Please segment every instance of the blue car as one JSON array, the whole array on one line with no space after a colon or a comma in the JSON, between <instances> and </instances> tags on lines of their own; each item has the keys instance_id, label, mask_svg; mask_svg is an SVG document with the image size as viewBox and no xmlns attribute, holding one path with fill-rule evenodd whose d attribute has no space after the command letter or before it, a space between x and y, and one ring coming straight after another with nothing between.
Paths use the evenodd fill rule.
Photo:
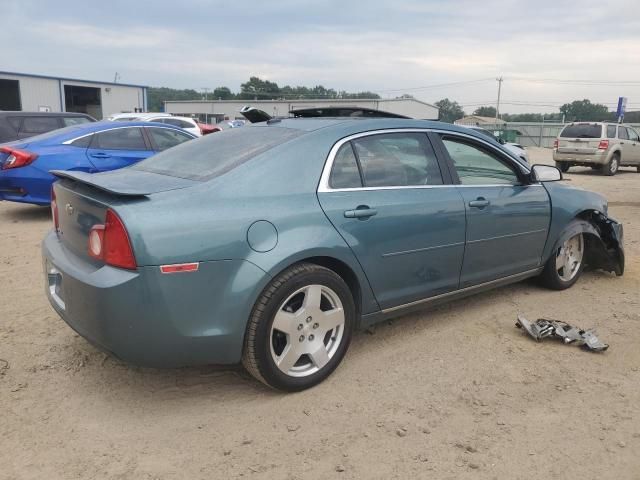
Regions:
<instances>
[{"instance_id":1,"label":"blue car","mask_svg":"<svg viewBox=\"0 0 640 480\"><path fill-rule=\"evenodd\" d=\"M249 372L267 385L289 391L311 387L326 378L343 359L354 331L393 316L536 276L549 289L564 290L575 284L586 266L624 274L623 226L608 216L607 201L600 195L565 185L557 167L527 164L494 140L469 129L441 123L395 118L299 118L276 119L224 131L174 148L127 168L107 173L54 172L61 179L54 184L54 227L43 243L47 295L53 308L74 330L100 348L134 364L154 366L243 363Z\"/></svg>"},{"instance_id":2,"label":"blue car","mask_svg":"<svg viewBox=\"0 0 640 480\"><path fill-rule=\"evenodd\" d=\"M58 170L94 173L114 170L131 165L169 148L196 137L181 129L167 125L145 122L98 122L72 126L25 139L0 145L0 200L28 203L39 205L50 205L51 186L55 178L49 171Z\"/></svg>"}]
</instances>

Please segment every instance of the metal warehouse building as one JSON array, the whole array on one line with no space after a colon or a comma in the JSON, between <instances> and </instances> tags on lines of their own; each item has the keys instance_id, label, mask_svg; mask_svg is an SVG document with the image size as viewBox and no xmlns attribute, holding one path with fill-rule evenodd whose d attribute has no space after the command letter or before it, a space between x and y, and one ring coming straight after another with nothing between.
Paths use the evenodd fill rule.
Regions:
<instances>
[{"instance_id":1,"label":"metal warehouse building","mask_svg":"<svg viewBox=\"0 0 640 480\"><path fill-rule=\"evenodd\" d=\"M243 119L239 111L244 105L249 105L264 111L272 116L288 116L290 110L306 108L340 107L370 108L407 116L412 118L438 120L439 109L433 105L414 99L340 99L320 100L308 99L310 100L216 100L206 101L202 100L176 101L164 101L165 111L174 115L197 116L207 122L217 122L227 119Z\"/></svg>"},{"instance_id":2,"label":"metal warehouse building","mask_svg":"<svg viewBox=\"0 0 640 480\"><path fill-rule=\"evenodd\" d=\"M0 72L0 110L25 111L75 112L86 113L97 119L105 118L112 114L123 112L146 111L147 101L147 86L117 83L103 82L8 72Z\"/></svg>"}]
</instances>

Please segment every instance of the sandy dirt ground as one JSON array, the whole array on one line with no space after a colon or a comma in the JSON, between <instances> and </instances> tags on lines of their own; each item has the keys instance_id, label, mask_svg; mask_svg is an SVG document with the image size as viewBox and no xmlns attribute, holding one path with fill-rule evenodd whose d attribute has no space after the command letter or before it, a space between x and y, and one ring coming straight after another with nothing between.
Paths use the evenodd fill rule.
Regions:
<instances>
[{"instance_id":1,"label":"sandy dirt ground","mask_svg":"<svg viewBox=\"0 0 640 480\"><path fill-rule=\"evenodd\" d=\"M532 282L521 283L381 324L373 332L357 334L343 364L326 382L306 392L287 395L272 391L250 378L241 368L143 369L127 366L96 350L64 324L50 308L44 294L39 245L51 223L48 209L0 202L0 479L303 479L419 478L442 479L640 479L640 173L624 168L614 177L604 177L577 167L566 176L575 184L603 193L610 200L610 214L625 223L627 270L623 278L599 272L587 272L572 289L562 292L546 291ZM585 327L596 327L600 337L612 347L601 355L551 341L536 343L513 326L518 312L532 320L541 317L561 319ZM550 161L550 151L531 149L534 162Z\"/></svg>"}]
</instances>

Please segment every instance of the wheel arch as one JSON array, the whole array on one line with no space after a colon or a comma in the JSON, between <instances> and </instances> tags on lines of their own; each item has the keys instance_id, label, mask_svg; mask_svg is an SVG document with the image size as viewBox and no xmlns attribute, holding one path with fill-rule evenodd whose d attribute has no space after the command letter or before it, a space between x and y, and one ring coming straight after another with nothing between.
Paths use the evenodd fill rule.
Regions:
<instances>
[{"instance_id":1,"label":"wheel arch","mask_svg":"<svg viewBox=\"0 0 640 480\"><path fill-rule=\"evenodd\" d=\"M618 223L610 219L600 211L593 209L584 209L576 214L560 234L556 240L551 251L551 256L567 240L578 233L582 233L585 240L585 258L586 264L593 268L597 268L616 273L616 275L622 275L624 271L624 252L622 246L622 228Z\"/></svg>"}]
</instances>

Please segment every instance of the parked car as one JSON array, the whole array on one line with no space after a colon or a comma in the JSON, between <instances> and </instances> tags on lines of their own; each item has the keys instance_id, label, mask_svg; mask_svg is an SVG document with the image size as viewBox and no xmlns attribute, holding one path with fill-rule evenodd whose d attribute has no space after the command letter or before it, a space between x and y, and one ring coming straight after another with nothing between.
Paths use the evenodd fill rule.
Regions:
<instances>
[{"instance_id":1,"label":"parked car","mask_svg":"<svg viewBox=\"0 0 640 480\"><path fill-rule=\"evenodd\" d=\"M27 138L61 128L68 126L87 123L97 121L92 117L85 114L64 112L60 113L48 112L0 111L0 143L8 142Z\"/></svg>"},{"instance_id":2,"label":"parked car","mask_svg":"<svg viewBox=\"0 0 640 480\"><path fill-rule=\"evenodd\" d=\"M563 176L554 166L529 165L507 153L497 142L466 128L435 122L401 119L298 118L272 120L226 131L181 145L125 169L92 175L82 172L55 172L61 179L53 185L54 227L43 243L47 297L57 313L92 344L130 363L152 366L242 363L253 376L272 387L292 391L311 387L326 378L342 361L354 330L415 309L536 276L551 290L571 288L587 265L623 275L622 225L607 216L607 202L602 196L558 182Z\"/></svg>"},{"instance_id":3,"label":"parked car","mask_svg":"<svg viewBox=\"0 0 640 480\"><path fill-rule=\"evenodd\" d=\"M156 112L124 112L126 113L111 114L106 120L113 121L140 121L147 120L150 118L166 117L170 117L172 115L168 113Z\"/></svg>"},{"instance_id":4,"label":"parked car","mask_svg":"<svg viewBox=\"0 0 640 480\"><path fill-rule=\"evenodd\" d=\"M640 173L640 138L636 130L629 126L603 122L577 122L565 126L554 143L553 152L553 158L562 172L567 172L572 165L588 166L595 170L599 170L604 175L612 176L616 174L620 166L635 166Z\"/></svg>"},{"instance_id":5,"label":"parked car","mask_svg":"<svg viewBox=\"0 0 640 480\"><path fill-rule=\"evenodd\" d=\"M107 171L129 166L154 154L196 137L178 128L162 124L143 122L98 122L68 127L24 140L0 145L0 200L28 203L40 205L49 205L51 197L51 185L55 179L50 170L67 170L91 173Z\"/></svg>"},{"instance_id":6,"label":"parked car","mask_svg":"<svg viewBox=\"0 0 640 480\"><path fill-rule=\"evenodd\" d=\"M130 113L128 114L120 114L109 117L113 121L143 121L161 123L175 126L189 132L198 137L207 134L221 130L213 126L201 123L194 119L189 117L181 117L163 113Z\"/></svg>"},{"instance_id":7,"label":"parked car","mask_svg":"<svg viewBox=\"0 0 640 480\"><path fill-rule=\"evenodd\" d=\"M481 127L475 126L466 127L472 129L478 132L495 140L502 145L508 150L515 155L519 157L526 162L529 163L529 159L528 154L525 148L520 144L511 142L507 142L495 136L494 133Z\"/></svg>"}]
</instances>

